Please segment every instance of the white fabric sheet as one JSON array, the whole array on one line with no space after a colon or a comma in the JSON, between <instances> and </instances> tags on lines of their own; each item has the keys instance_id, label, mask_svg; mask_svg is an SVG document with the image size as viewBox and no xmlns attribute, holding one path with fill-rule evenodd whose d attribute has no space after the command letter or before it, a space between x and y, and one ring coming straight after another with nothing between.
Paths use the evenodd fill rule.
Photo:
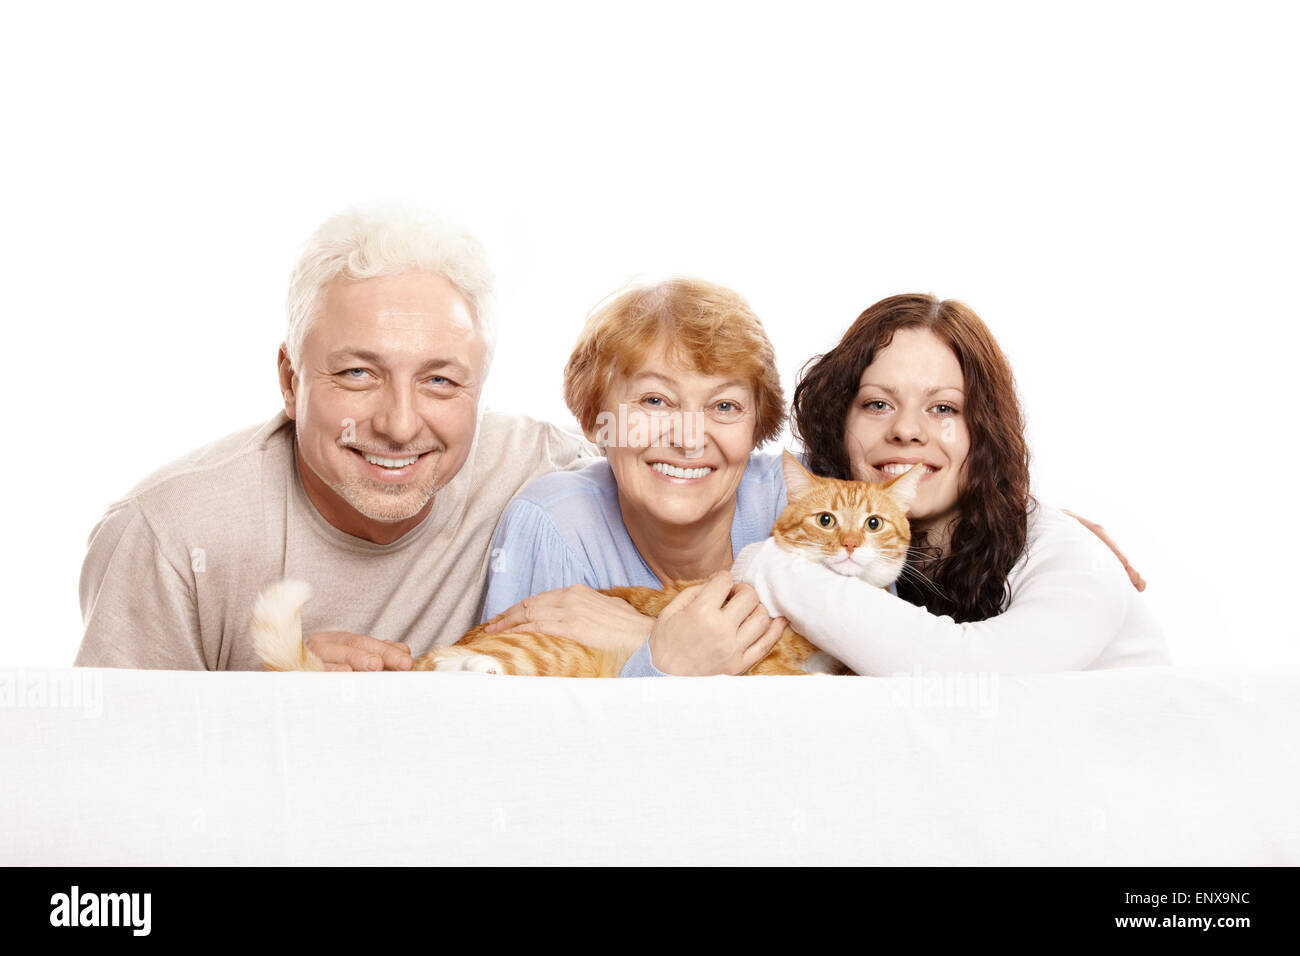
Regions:
<instances>
[{"instance_id":1,"label":"white fabric sheet","mask_svg":"<svg viewBox=\"0 0 1300 956\"><path fill-rule=\"evenodd\" d=\"M1 863L52 865L289 864L991 864L1182 865L1299 864L1300 674L1137 668L1055 675L570 680L455 674L291 674L76 670L0 670Z\"/></svg>"}]
</instances>

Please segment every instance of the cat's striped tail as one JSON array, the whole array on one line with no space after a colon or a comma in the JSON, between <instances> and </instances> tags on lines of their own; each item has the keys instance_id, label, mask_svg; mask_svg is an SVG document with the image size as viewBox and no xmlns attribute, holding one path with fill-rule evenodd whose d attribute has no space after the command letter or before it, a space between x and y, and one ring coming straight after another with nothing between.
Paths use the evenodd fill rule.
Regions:
<instances>
[{"instance_id":1,"label":"cat's striped tail","mask_svg":"<svg viewBox=\"0 0 1300 956\"><path fill-rule=\"evenodd\" d=\"M301 610L311 593L310 586L305 581L285 580L265 588L260 594L254 606L250 629L258 656L266 668L273 671L324 671L324 664L303 643L301 623Z\"/></svg>"}]
</instances>

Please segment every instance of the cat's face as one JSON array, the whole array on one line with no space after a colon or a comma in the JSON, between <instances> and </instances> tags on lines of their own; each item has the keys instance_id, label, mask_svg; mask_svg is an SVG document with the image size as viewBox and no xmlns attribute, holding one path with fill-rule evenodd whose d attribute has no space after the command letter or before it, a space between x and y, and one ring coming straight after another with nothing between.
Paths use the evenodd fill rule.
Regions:
<instances>
[{"instance_id":1,"label":"cat's face","mask_svg":"<svg viewBox=\"0 0 1300 956\"><path fill-rule=\"evenodd\" d=\"M888 482L874 483L828 479L812 475L787 452L782 459L790 502L777 521L773 533L779 545L843 575L860 578L882 588L896 580L905 565L911 534L906 511L915 497L923 470L918 467Z\"/></svg>"}]
</instances>

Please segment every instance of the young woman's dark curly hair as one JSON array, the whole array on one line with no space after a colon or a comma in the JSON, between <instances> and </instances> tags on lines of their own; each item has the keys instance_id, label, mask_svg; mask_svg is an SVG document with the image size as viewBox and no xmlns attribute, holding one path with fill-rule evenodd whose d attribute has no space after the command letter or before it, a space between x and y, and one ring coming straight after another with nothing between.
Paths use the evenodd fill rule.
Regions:
<instances>
[{"instance_id":1,"label":"young woman's dark curly hair","mask_svg":"<svg viewBox=\"0 0 1300 956\"><path fill-rule=\"evenodd\" d=\"M960 365L965 380L965 416L971 437L957 506L958 513L943 554L933 554L920 533L914 537L911 562L918 565L929 585L908 574L897 583L899 595L933 613L949 615L959 622L983 620L1000 614L1006 602L1006 577L1023 553L1026 544L1027 510L1030 506L1028 455L1022 413L1009 364L982 320L965 304L918 293L885 298L862 313L832 351L811 360L803 369L793 397L791 413L795 431L804 444L810 469L820 475L844 479L854 477L845 447L847 417L858 390L862 372L901 328L929 329L950 346Z\"/></svg>"}]
</instances>

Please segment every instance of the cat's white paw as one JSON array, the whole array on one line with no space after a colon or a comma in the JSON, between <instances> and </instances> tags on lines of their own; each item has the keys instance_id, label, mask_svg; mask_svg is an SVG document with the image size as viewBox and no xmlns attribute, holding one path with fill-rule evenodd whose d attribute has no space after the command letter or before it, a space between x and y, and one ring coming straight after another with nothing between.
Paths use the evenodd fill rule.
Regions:
<instances>
[{"instance_id":1,"label":"cat's white paw","mask_svg":"<svg viewBox=\"0 0 1300 956\"><path fill-rule=\"evenodd\" d=\"M839 673L842 668L840 662L824 651L816 651L805 661L802 668L806 674L817 676L827 676Z\"/></svg>"},{"instance_id":2,"label":"cat's white paw","mask_svg":"<svg viewBox=\"0 0 1300 956\"><path fill-rule=\"evenodd\" d=\"M464 659L464 669L473 672L497 675L506 675L506 670L502 662L490 656L476 654Z\"/></svg>"},{"instance_id":3,"label":"cat's white paw","mask_svg":"<svg viewBox=\"0 0 1300 956\"><path fill-rule=\"evenodd\" d=\"M477 654L466 654L441 660L434 669L438 672L464 671L496 675L503 675L507 673L503 664L495 658L487 655Z\"/></svg>"}]
</instances>

